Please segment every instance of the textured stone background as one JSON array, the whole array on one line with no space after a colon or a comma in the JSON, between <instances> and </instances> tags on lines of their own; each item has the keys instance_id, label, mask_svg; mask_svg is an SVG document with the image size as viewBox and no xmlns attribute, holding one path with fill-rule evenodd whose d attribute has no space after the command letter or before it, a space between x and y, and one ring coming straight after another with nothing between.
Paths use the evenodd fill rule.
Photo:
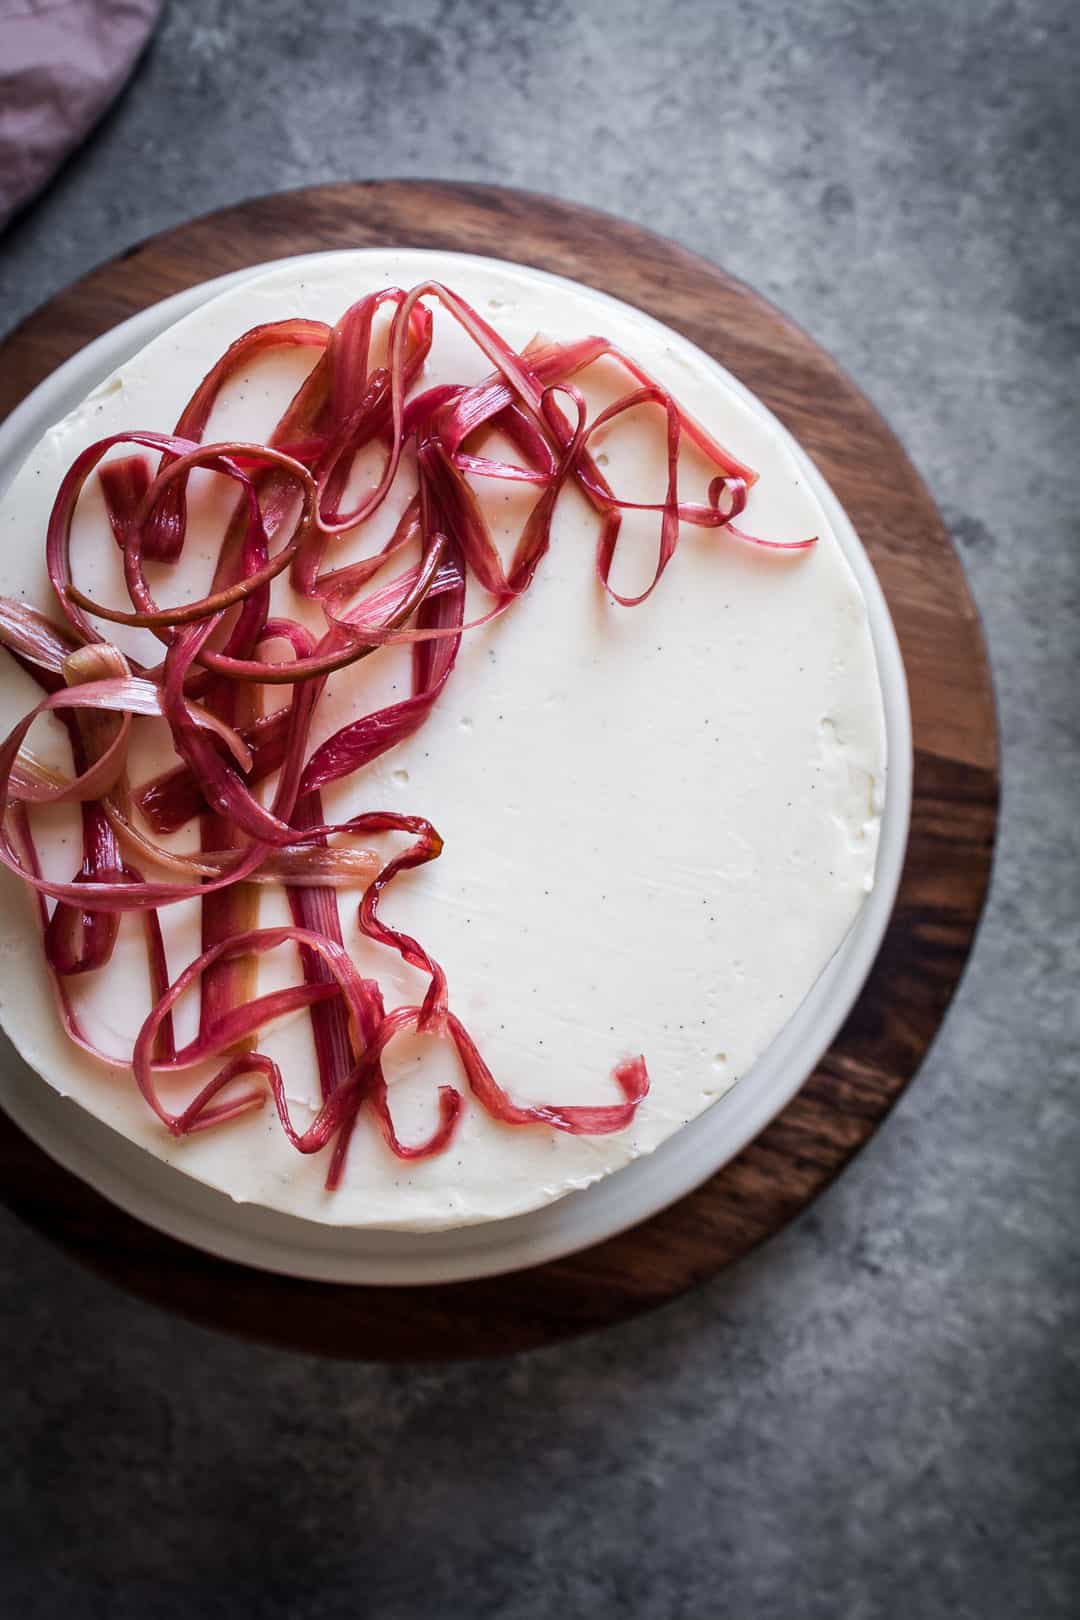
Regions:
<instances>
[{"instance_id":1,"label":"textured stone background","mask_svg":"<svg viewBox=\"0 0 1080 1620\"><path fill-rule=\"evenodd\" d=\"M232 1343L153 1312L83 1274L10 1219L0 1221L3 1341L0 1608L14 1617L289 1620L524 1620L621 1612L646 1620L1054 1619L1080 1605L1078 1542L1077 899L1077 523L1080 14L1070 0L737 0L362 4L176 0L131 89L82 152L0 241L0 324L4 329L56 288L149 232L256 192L334 178L416 174L519 183L618 211L682 240L769 294L837 355L894 423L948 517L985 618L998 684L1006 768L1003 830L991 905L965 986L930 1061L876 1141L811 1213L750 1261L683 1301L626 1329L500 1365L398 1370L330 1365Z\"/></svg>"}]
</instances>

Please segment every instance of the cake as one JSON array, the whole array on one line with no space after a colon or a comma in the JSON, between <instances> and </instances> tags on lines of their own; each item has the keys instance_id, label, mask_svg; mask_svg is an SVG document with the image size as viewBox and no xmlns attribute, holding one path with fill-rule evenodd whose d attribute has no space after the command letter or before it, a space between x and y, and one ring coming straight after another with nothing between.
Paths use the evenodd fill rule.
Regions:
<instances>
[{"instance_id":1,"label":"cake","mask_svg":"<svg viewBox=\"0 0 1080 1620\"><path fill-rule=\"evenodd\" d=\"M461 442L461 462L504 562L552 480L532 478L522 448L538 419L559 458L580 403L582 430L629 392L643 396L584 438L552 502L549 546L527 588L504 611L466 630L423 725L322 791L325 818L336 825L372 811L431 825L443 842L439 856L402 872L379 898L380 917L445 971L448 1013L523 1119L498 1116L463 1074L461 1044L404 1017L381 1053L390 1114L399 1147L431 1142L439 1149L410 1159L393 1152L372 1108L362 1102L329 1188L335 1133L319 1151L299 1154L268 1095L265 1105L178 1135L146 1102L129 1062L153 1003L143 916L125 913L107 963L62 982L87 1041L112 1062L73 1042L59 1015L27 886L6 872L0 885L0 1019L44 1081L160 1159L237 1199L345 1227L436 1229L517 1216L586 1186L670 1138L743 1080L803 1000L851 928L874 881L886 749L881 694L864 599L824 511L774 421L717 365L661 324L588 288L513 265L460 256L380 250L322 255L273 267L210 298L111 375L46 435L8 488L0 511L0 594L60 622L44 542L58 492L77 457L100 440L134 431L167 435L211 368L245 331L274 322L310 323L313 340L253 350L219 395L201 439L264 445L321 354L314 323L334 324L364 296L433 282L451 288L519 356L601 335L637 365L640 377L609 353L593 358L511 443L505 432ZM424 1006L432 974L362 928L357 907L375 865L406 847L400 832L370 830L358 850L356 887L337 890L345 954L391 1009ZM146 565L157 600L175 603L206 594L217 546L236 501L236 482L197 470L190 477L186 542L180 561ZM390 640L373 654L331 673L318 704L311 749L362 717L409 695L414 642ZM115 507L95 470L75 506L71 535L72 575L87 598L128 607ZM676 549L651 590L667 495L670 415L665 397L748 472L712 490L716 467L684 430L677 455L681 502L706 515L711 503L746 499L736 524L683 521ZM437 293L417 300L432 313L431 344L408 398L492 376L492 360ZM302 1135L322 1103L311 1016L301 1007L257 1039L279 1070L291 1118ZM325 566L345 567L391 540L416 490L416 459L410 444L385 498L360 528L327 537ZM69 882L79 866L79 807L74 803L37 810L33 835L46 881ZM172 982L201 953L204 907L196 897L158 908L167 968ZM595 558L603 520L580 477L585 455L625 507L606 587ZM178 764L161 720L136 719L127 774L138 785ZM296 941L288 936L259 957L251 994L270 995L298 982ZM0 687L7 733L41 700L40 683L7 658ZM155 1083L164 1112L175 1120L216 1065L159 1073ZM152 631L91 618L134 668L161 660ZM339 496L344 512L378 482L388 451L382 437L364 448ZM72 772L68 734L43 717L29 739L45 771ZM284 883L261 883L251 899L263 930L296 925ZM298 598L286 571L274 579L271 612L319 632L314 604ZM396 307L386 299L373 317L371 367L384 364ZM197 1037L198 995L176 1000L175 1045ZM495 599L470 572L464 617L483 621ZM235 1064L236 1085L266 1093L237 1040L223 1055ZM199 852L200 819L157 838L174 851ZM376 591L416 555L404 545L355 595ZM103 467L140 449L118 442Z\"/></svg>"}]
</instances>

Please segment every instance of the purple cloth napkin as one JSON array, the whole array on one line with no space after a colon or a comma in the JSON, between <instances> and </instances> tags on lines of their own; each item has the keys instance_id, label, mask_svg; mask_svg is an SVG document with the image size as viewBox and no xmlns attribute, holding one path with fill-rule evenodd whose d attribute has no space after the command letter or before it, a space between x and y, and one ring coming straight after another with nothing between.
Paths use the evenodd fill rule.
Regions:
<instances>
[{"instance_id":1,"label":"purple cloth napkin","mask_svg":"<svg viewBox=\"0 0 1080 1620\"><path fill-rule=\"evenodd\" d=\"M158 17L162 0L0 0L0 225L42 185L91 128L125 82Z\"/></svg>"}]
</instances>

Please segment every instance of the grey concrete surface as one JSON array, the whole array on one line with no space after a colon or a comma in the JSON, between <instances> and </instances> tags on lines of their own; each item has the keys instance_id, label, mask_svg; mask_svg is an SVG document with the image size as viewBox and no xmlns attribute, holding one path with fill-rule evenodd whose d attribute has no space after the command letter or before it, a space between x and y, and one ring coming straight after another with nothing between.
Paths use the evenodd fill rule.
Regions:
<instances>
[{"instance_id":1,"label":"grey concrete surface","mask_svg":"<svg viewBox=\"0 0 1080 1620\"><path fill-rule=\"evenodd\" d=\"M54 289L149 232L252 193L331 178L411 174L486 179L549 190L641 220L717 260L776 300L840 358L892 421L942 505L968 568L993 650L1005 754L1005 812L992 901L965 986L929 1062L871 1148L812 1211L748 1263L653 1317L587 1341L495 1365L399 1370L334 1365L240 1345L164 1317L83 1274L10 1219L0 1221L0 1310L3 1326L0 1611L23 1619L516 1620L624 1613L645 1620L939 1620L1055 1620L1080 1608L1078 1536L1077 867L1077 264L1080 259L1080 14L1070 0L737 0L362 4L176 0L132 87L85 148L0 241L0 304L4 329Z\"/></svg>"}]
</instances>

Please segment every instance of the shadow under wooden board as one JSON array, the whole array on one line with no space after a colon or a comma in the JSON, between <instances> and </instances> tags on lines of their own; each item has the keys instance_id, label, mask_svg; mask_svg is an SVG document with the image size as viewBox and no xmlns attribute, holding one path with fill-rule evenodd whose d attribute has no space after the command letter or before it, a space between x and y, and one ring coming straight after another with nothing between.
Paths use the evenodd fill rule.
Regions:
<instances>
[{"instance_id":1,"label":"shadow under wooden board","mask_svg":"<svg viewBox=\"0 0 1080 1620\"><path fill-rule=\"evenodd\" d=\"M655 1307L715 1273L785 1224L824 1188L878 1126L925 1055L962 973L982 907L991 864L998 800L997 750L992 685L976 613L940 517L897 439L855 386L808 336L764 300L708 262L633 224L545 197L488 187L416 182L338 184L257 199L149 239L49 301L0 346L0 417L81 346L142 308L201 281L253 263L308 251L391 244L475 252L530 264L589 283L659 317L723 363L766 402L811 454L851 517L878 571L899 636L909 679L915 746L914 797L909 851L896 908L875 967L844 1029L794 1101L736 1160L691 1195L642 1225L585 1252L523 1273L469 1283L405 1289L338 1286L291 1280L216 1260L140 1224L61 1169L0 1114L0 1185L10 1208L89 1266L143 1297L216 1327L312 1351L369 1359L476 1357L548 1343Z\"/></svg>"}]
</instances>

